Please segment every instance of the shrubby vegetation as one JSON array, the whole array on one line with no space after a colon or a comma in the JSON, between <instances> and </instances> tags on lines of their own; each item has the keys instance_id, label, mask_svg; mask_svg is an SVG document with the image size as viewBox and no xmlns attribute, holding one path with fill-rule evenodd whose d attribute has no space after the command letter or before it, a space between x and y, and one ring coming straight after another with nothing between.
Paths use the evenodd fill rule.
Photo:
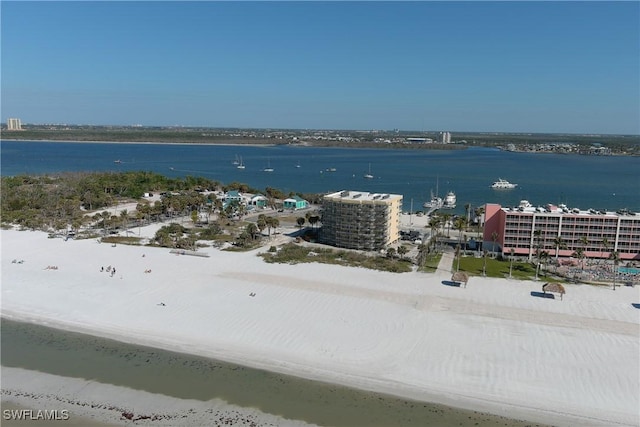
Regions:
<instances>
[{"instance_id":1,"label":"shrubby vegetation","mask_svg":"<svg viewBox=\"0 0 640 427\"><path fill-rule=\"evenodd\" d=\"M272 205L276 204L276 199L288 197L279 190L268 187L263 191L252 188L245 184L234 182L226 185L200 177L170 178L151 172L139 171L114 173L65 173L54 176L35 176L21 175L13 177L2 177L0 187L1 193L1 217L3 225L16 224L24 228L50 231L68 229L77 230L90 223L105 235L116 229L169 219L179 216L190 216L194 224L204 217L209 228L200 231L201 238L211 238L222 230L211 227L210 217L215 213L221 222L233 217L240 220L247 213L243 205L231 204L225 208L211 191L222 191L237 190L242 192L263 193L269 198ZM135 211L131 212L124 211L116 216L107 209L118 204L138 201ZM163 194L161 200L151 203L142 199L144 193L159 193ZM273 222L268 223L263 220L257 224L260 231L267 227L271 230ZM250 229L248 234L255 238Z\"/></svg>"},{"instance_id":2,"label":"shrubby vegetation","mask_svg":"<svg viewBox=\"0 0 640 427\"><path fill-rule=\"evenodd\" d=\"M348 266L352 266L399 273L412 271L412 263L405 259L399 259L393 256L382 256L375 254L363 254L359 252L302 246L294 243L289 243L281 247L276 251L270 251L261 255L266 262L273 263L286 263L291 264L315 262Z\"/></svg>"}]
</instances>

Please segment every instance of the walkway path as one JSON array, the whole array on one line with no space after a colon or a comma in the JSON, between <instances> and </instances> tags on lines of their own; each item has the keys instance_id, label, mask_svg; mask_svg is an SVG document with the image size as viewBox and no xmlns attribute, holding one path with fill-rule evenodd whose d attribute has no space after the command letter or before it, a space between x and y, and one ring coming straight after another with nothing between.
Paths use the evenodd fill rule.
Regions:
<instances>
[{"instance_id":1,"label":"walkway path","mask_svg":"<svg viewBox=\"0 0 640 427\"><path fill-rule=\"evenodd\" d=\"M455 252L451 248L447 248L442 254L440 261L436 270L436 274L444 275L448 276L452 274L452 268L455 256Z\"/></svg>"}]
</instances>

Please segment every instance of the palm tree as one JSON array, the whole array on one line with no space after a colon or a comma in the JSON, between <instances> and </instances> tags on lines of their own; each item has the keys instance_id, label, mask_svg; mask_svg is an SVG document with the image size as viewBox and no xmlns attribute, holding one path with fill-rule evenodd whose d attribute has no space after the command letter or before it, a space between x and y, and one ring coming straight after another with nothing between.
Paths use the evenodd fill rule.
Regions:
<instances>
[{"instance_id":1,"label":"palm tree","mask_svg":"<svg viewBox=\"0 0 640 427\"><path fill-rule=\"evenodd\" d=\"M418 254L416 260L418 266L423 266L426 261L427 253L428 255L429 250L427 245L423 243L419 245L418 250Z\"/></svg>"},{"instance_id":2,"label":"palm tree","mask_svg":"<svg viewBox=\"0 0 640 427\"><path fill-rule=\"evenodd\" d=\"M583 259L585 258L584 249L579 247L575 249L575 250L572 254L572 256L577 258L580 260L581 264L581 269L584 270L584 266Z\"/></svg>"},{"instance_id":3,"label":"palm tree","mask_svg":"<svg viewBox=\"0 0 640 427\"><path fill-rule=\"evenodd\" d=\"M402 245L397 248L397 252L401 259L407 254L409 250L408 249L406 246L402 246Z\"/></svg>"},{"instance_id":4,"label":"palm tree","mask_svg":"<svg viewBox=\"0 0 640 427\"><path fill-rule=\"evenodd\" d=\"M559 235L555 237L553 241L555 249L556 249L555 253L555 257L556 263L558 262L559 252L560 249L567 249L567 245L562 236Z\"/></svg>"},{"instance_id":5,"label":"palm tree","mask_svg":"<svg viewBox=\"0 0 640 427\"><path fill-rule=\"evenodd\" d=\"M437 231L440 225L440 218L437 216L433 216L429 219L429 223L428 225L431 231L432 236L434 237L434 246L437 247Z\"/></svg>"},{"instance_id":6,"label":"palm tree","mask_svg":"<svg viewBox=\"0 0 640 427\"><path fill-rule=\"evenodd\" d=\"M588 236L582 236L579 240L580 244L584 245L583 246L583 255L584 255L583 259L587 258L586 257L587 247L589 245L589 241L587 237ZM584 265L582 268L584 269Z\"/></svg>"},{"instance_id":7,"label":"palm tree","mask_svg":"<svg viewBox=\"0 0 640 427\"><path fill-rule=\"evenodd\" d=\"M239 220L241 221L243 217L246 213L247 211L246 207L243 203L239 203L237 207L237 212Z\"/></svg>"},{"instance_id":8,"label":"palm tree","mask_svg":"<svg viewBox=\"0 0 640 427\"><path fill-rule=\"evenodd\" d=\"M608 251L610 244L610 243L607 237L606 236L604 236L601 242L602 246L601 254L601 258L605 258L604 257L603 251L604 252Z\"/></svg>"},{"instance_id":9,"label":"palm tree","mask_svg":"<svg viewBox=\"0 0 640 427\"><path fill-rule=\"evenodd\" d=\"M246 232L250 235L252 240L254 240L256 236L258 229L257 225L254 223L250 222L246 227Z\"/></svg>"},{"instance_id":10,"label":"palm tree","mask_svg":"<svg viewBox=\"0 0 640 427\"><path fill-rule=\"evenodd\" d=\"M545 266L550 256L549 252L545 250L542 250L540 254L540 258L542 265L543 269L542 267L543 272L545 270Z\"/></svg>"},{"instance_id":11,"label":"palm tree","mask_svg":"<svg viewBox=\"0 0 640 427\"><path fill-rule=\"evenodd\" d=\"M514 248L511 248L510 251L510 263L509 278L512 278L512 271L513 263L513 259L515 252Z\"/></svg>"},{"instance_id":12,"label":"palm tree","mask_svg":"<svg viewBox=\"0 0 640 427\"><path fill-rule=\"evenodd\" d=\"M395 248L391 247L387 249L386 253L388 258L389 258L393 259L395 255L396 251Z\"/></svg>"},{"instance_id":13,"label":"palm tree","mask_svg":"<svg viewBox=\"0 0 640 427\"><path fill-rule=\"evenodd\" d=\"M258 228L260 233L266 228L267 228L267 224L266 217L264 214L260 214L258 217L256 224Z\"/></svg>"},{"instance_id":14,"label":"palm tree","mask_svg":"<svg viewBox=\"0 0 640 427\"><path fill-rule=\"evenodd\" d=\"M613 261L614 268L613 277L613 290L615 290L616 286L616 281L618 270L618 266L620 262L620 256L619 251L614 251L609 255L609 259Z\"/></svg>"},{"instance_id":15,"label":"palm tree","mask_svg":"<svg viewBox=\"0 0 640 427\"><path fill-rule=\"evenodd\" d=\"M315 226L320 219L320 217L316 215L311 215L308 220L309 222L315 230Z\"/></svg>"},{"instance_id":16,"label":"palm tree","mask_svg":"<svg viewBox=\"0 0 640 427\"><path fill-rule=\"evenodd\" d=\"M465 210L466 214L466 224L469 224L471 219L470 218L471 209L471 205L472 204L468 203L464 205Z\"/></svg>"},{"instance_id":17,"label":"palm tree","mask_svg":"<svg viewBox=\"0 0 640 427\"><path fill-rule=\"evenodd\" d=\"M482 272L483 277L486 277L486 270L487 256L488 252L485 248L485 250L483 250L483 274Z\"/></svg>"},{"instance_id":18,"label":"palm tree","mask_svg":"<svg viewBox=\"0 0 640 427\"><path fill-rule=\"evenodd\" d=\"M478 232L480 229L481 222L479 218L485 213L485 210L483 206L480 206L474 210L474 215L475 213L476 218L478 218Z\"/></svg>"},{"instance_id":19,"label":"palm tree","mask_svg":"<svg viewBox=\"0 0 640 427\"><path fill-rule=\"evenodd\" d=\"M304 217L298 217L296 221L297 224L300 229L302 228L306 221L306 218Z\"/></svg>"},{"instance_id":20,"label":"palm tree","mask_svg":"<svg viewBox=\"0 0 640 427\"><path fill-rule=\"evenodd\" d=\"M458 230L458 244L460 244L462 236L462 232L466 226L466 219L462 217L457 217L454 223L454 229Z\"/></svg>"},{"instance_id":21,"label":"palm tree","mask_svg":"<svg viewBox=\"0 0 640 427\"><path fill-rule=\"evenodd\" d=\"M445 213L446 214L442 214L443 225L443 229L446 225L447 229L447 237L450 237L450 220L452 216L451 214ZM444 233L444 228L443 231Z\"/></svg>"},{"instance_id":22,"label":"palm tree","mask_svg":"<svg viewBox=\"0 0 640 427\"><path fill-rule=\"evenodd\" d=\"M541 247L540 242L541 230L537 229L539 230L535 230L533 234L535 238L536 244L535 242L536 256L536 263L535 280L538 280L540 261L540 253Z\"/></svg>"},{"instance_id":23,"label":"palm tree","mask_svg":"<svg viewBox=\"0 0 640 427\"><path fill-rule=\"evenodd\" d=\"M492 231L492 242L493 240L492 252L496 253L496 245L498 238L498 234L495 230L493 233Z\"/></svg>"}]
</instances>

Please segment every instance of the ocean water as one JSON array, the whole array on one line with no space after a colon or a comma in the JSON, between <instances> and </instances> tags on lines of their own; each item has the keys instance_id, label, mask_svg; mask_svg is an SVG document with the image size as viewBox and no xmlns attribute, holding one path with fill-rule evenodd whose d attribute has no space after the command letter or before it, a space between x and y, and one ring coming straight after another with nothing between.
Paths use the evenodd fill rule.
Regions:
<instances>
[{"instance_id":1,"label":"ocean water","mask_svg":"<svg viewBox=\"0 0 640 427\"><path fill-rule=\"evenodd\" d=\"M404 195L404 210L419 210L434 192L442 197L449 191L456 192L458 205L453 213L463 213L465 203L475 207L488 203L498 203L504 206L514 206L524 199L537 206L563 203L571 207L616 210L622 208L640 212L640 158L627 156L590 156L507 152L492 148L474 147L464 150L368 149L300 147L287 145L262 146L41 142L23 141L0 141L1 176L52 173L67 171L101 171L146 170L170 176L200 176L225 183L242 182L258 189L273 187L288 192L321 193L346 189ZM489 185L501 177L519 185L514 190L492 190ZM232 162L240 156L247 169L239 170ZM370 168L374 179L363 178ZM274 172L263 172L267 165L273 168ZM335 167L335 172L326 171Z\"/></svg>"},{"instance_id":2,"label":"ocean water","mask_svg":"<svg viewBox=\"0 0 640 427\"><path fill-rule=\"evenodd\" d=\"M58 330L43 326L12 321L2 318L1 353L3 366L23 368L67 377L80 378L178 398L206 401L217 397L237 406L257 408L264 412L323 426L349 427L438 426L446 427L461 426L493 426L532 427L540 424L446 406L415 401L259 370L205 358L123 343L101 338Z\"/></svg>"}]
</instances>

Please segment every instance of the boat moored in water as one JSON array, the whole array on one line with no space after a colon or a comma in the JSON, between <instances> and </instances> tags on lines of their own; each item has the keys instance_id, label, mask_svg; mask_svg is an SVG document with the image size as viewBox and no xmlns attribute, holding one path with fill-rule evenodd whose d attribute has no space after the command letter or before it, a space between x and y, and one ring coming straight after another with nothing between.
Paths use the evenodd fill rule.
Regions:
<instances>
[{"instance_id":1,"label":"boat moored in water","mask_svg":"<svg viewBox=\"0 0 640 427\"><path fill-rule=\"evenodd\" d=\"M424 208L431 209L439 209L443 207L444 202L442 198L437 196L432 195L430 201L425 202L423 205Z\"/></svg>"},{"instance_id":2,"label":"boat moored in water","mask_svg":"<svg viewBox=\"0 0 640 427\"><path fill-rule=\"evenodd\" d=\"M442 208L447 209L452 209L456 208L457 198L454 192L450 191L449 191L446 196L442 204Z\"/></svg>"},{"instance_id":3,"label":"boat moored in water","mask_svg":"<svg viewBox=\"0 0 640 427\"><path fill-rule=\"evenodd\" d=\"M509 181L499 178L498 181L494 182L491 186L491 188L496 189L511 189L515 188L519 184L510 183Z\"/></svg>"}]
</instances>

